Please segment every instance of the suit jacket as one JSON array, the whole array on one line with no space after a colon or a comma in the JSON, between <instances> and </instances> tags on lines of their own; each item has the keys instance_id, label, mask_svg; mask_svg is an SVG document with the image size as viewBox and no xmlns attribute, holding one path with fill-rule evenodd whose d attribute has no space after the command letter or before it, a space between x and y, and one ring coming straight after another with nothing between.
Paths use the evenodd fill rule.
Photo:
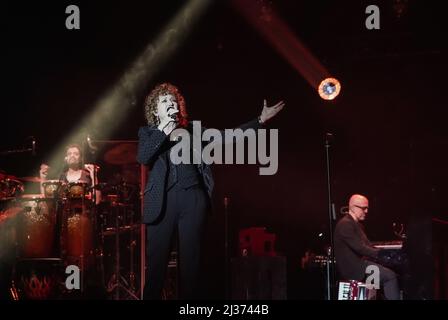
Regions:
<instances>
[{"instance_id":1,"label":"suit jacket","mask_svg":"<svg viewBox=\"0 0 448 320\"><path fill-rule=\"evenodd\" d=\"M342 277L347 280L355 280L362 281L365 276L365 269L368 263L363 259L366 257L376 259L378 255L379 249L374 248L371 244L366 235L361 224L355 221L349 213L342 218L338 222L335 229L334 238L336 265L339 272Z\"/></svg>"},{"instance_id":2,"label":"suit jacket","mask_svg":"<svg viewBox=\"0 0 448 320\"><path fill-rule=\"evenodd\" d=\"M167 176L169 165L169 151L171 146L167 135L155 126L145 126L140 128L138 133L139 137L137 157L137 161L141 164L149 167L147 183L143 192L144 196L143 207L143 223L147 224L155 222L160 216L165 199L166 193ZM210 166L202 162L197 167L208 195L211 198L214 182ZM243 130L251 128L256 129L261 127L257 118L237 127ZM191 133L191 122L187 128ZM206 128L201 128L201 132Z\"/></svg>"}]
</instances>

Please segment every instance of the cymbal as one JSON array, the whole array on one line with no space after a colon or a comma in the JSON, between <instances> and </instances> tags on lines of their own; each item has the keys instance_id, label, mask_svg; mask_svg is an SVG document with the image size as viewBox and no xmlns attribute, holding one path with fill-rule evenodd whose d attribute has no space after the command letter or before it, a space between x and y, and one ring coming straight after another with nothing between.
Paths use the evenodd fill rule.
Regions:
<instances>
[{"instance_id":1,"label":"cymbal","mask_svg":"<svg viewBox=\"0 0 448 320\"><path fill-rule=\"evenodd\" d=\"M105 153L104 158L105 162L115 165L122 165L136 163L137 145L133 143L122 143L112 148Z\"/></svg>"},{"instance_id":2,"label":"cymbal","mask_svg":"<svg viewBox=\"0 0 448 320\"><path fill-rule=\"evenodd\" d=\"M19 180L18 178L12 175L9 175L4 172L0 172L0 180L7 180L5 179L11 180L15 180L15 181Z\"/></svg>"}]
</instances>

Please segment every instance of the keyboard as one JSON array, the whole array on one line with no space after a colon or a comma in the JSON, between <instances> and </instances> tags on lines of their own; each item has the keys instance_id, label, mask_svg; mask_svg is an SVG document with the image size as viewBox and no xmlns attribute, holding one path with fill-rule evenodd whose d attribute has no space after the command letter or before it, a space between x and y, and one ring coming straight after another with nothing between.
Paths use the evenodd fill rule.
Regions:
<instances>
[{"instance_id":1,"label":"keyboard","mask_svg":"<svg viewBox=\"0 0 448 320\"><path fill-rule=\"evenodd\" d=\"M389 250L398 250L402 249L403 245L403 241L399 240L395 240L397 241L384 241L372 242L372 244L375 248Z\"/></svg>"}]
</instances>

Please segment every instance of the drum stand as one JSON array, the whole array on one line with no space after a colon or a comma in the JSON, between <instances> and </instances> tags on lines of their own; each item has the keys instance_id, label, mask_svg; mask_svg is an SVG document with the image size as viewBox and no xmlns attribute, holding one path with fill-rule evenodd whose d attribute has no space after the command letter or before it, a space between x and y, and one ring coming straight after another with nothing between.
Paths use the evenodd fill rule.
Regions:
<instances>
[{"instance_id":1,"label":"drum stand","mask_svg":"<svg viewBox=\"0 0 448 320\"><path fill-rule=\"evenodd\" d=\"M132 223L130 231L131 233L130 246L130 284L126 279L121 273L120 269L121 265L120 258L121 260L120 251L120 234L121 230L125 230L125 228L120 226L120 218L122 217L120 214L120 208L123 208L123 217L125 216L127 208L126 204L117 203L115 207L115 265L114 272L109 282L107 291L111 293L115 290L114 296L114 300L121 300L120 291L121 290L125 291L128 296L135 300L139 300L139 297L135 294L135 290L134 283L135 277L133 262L134 247Z\"/></svg>"}]
</instances>

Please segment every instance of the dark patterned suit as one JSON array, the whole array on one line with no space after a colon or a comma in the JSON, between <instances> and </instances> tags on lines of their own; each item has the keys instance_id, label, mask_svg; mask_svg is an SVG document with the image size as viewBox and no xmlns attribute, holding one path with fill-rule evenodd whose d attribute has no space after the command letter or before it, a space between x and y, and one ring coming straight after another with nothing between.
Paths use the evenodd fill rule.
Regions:
<instances>
[{"instance_id":1,"label":"dark patterned suit","mask_svg":"<svg viewBox=\"0 0 448 320\"><path fill-rule=\"evenodd\" d=\"M170 141L168 136L154 125L139 128L139 139L137 161L141 164L149 167L148 180L144 190L143 223L147 224L147 236L148 274L144 294L144 299L159 299L165 276L173 234L178 231L179 240L180 298L195 298L197 293L201 240L205 216L208 209L214 184L210 166L203 163L199 164L183 164L175 165L170 161L169 152L175 143ZM261 127L257 118L238 127L243 130L250 128L257 129ZM187 129L192 134L192 127L190 123Z\"/></svg>"}]
</instances>

